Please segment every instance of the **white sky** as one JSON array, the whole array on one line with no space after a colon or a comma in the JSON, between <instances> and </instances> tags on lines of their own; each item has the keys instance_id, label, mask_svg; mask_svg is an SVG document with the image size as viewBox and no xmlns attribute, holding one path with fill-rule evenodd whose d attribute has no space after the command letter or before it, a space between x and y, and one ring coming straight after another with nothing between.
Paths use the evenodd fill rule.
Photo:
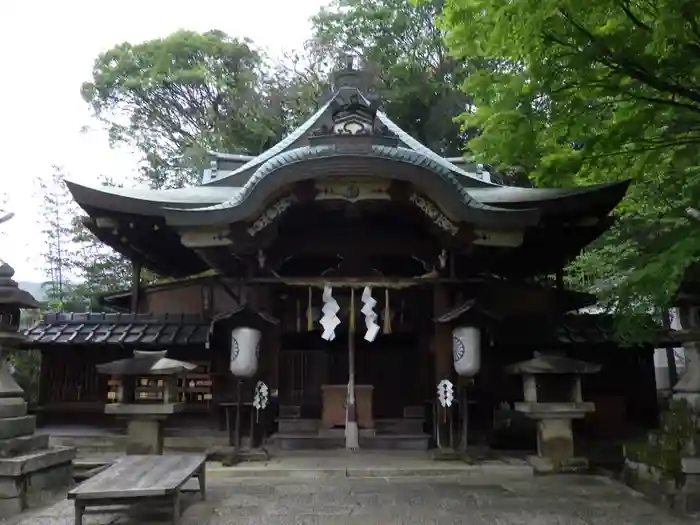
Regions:
<instances>
[{"instance_id":1,"label":"white sky","mask_svg":"<svg viewBox=\"0 0 700 525\"><path fill-rule=\"evenodd\" d=\"M34 184L35 177L51 174L51 165L63 166L72 179L89 182L102 174L118 179L127 179L135 174L137 159L128 151L110 150L105 135L91 118L88 108L79 95L81 83L90 79L93 61L98 54L123 41L138 42L167 35L179 29L202 31L219 28L232 36L248 37L275 56L283 50L298 48L310 34L309 19L327 0L189 0L122 0L114 4L83 0L1 0L0 5L0 47L3 51L0 69L0 190L9 193L9 209L15 212L15 218L1 227L6 231L0 242L0 256L16 269L15 280L44 281L41 266L42 239L37 222L39 203ZM84 134L80 130L85 125L92 126L92 130Z\"/></svg>"}]
</instances>

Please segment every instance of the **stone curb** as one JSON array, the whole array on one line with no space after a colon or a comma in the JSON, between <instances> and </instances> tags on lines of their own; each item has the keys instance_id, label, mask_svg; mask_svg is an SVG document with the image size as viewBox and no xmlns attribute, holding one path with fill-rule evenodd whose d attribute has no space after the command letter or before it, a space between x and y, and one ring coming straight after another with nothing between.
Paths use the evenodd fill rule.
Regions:
<instances>
[{"instance_id":1,"label":"stone curb","mask_svg":"<svg viewBox=\"0 0 700 525\"><path fill-rule=\"evenodd\" d=\"M431 467L410 469L405 468L263 468L238 467L222 467L207 469L207 473L218 477L239 478L289 478L312 479L345 478L405 478L428 477L472 477L522 479L528 479L534 477L534 470L528 466L468 466L457 468L447 468Z\"/></svg>"}]
</instances>

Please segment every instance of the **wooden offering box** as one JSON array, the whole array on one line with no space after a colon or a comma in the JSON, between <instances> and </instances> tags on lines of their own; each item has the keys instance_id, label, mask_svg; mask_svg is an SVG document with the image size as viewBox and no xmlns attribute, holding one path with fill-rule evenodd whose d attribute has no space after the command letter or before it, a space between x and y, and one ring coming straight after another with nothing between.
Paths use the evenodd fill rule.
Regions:
<instances>
[{"instance_id":1,"label":"wooden offering box","mask_svg":"<svg viewBox=\"0 0 700 525\"><path fill-rule=\"evenodd\" d=\"M322 385L322 392L323 407L322 412L322 428L332 428L338 426L344 427L346 419L346 407L347 385ZM359 428L374 428L374 423L372 409L373 385L355 385L355 390L357 413L357 420Z\"/></svg>"}]
</instances>

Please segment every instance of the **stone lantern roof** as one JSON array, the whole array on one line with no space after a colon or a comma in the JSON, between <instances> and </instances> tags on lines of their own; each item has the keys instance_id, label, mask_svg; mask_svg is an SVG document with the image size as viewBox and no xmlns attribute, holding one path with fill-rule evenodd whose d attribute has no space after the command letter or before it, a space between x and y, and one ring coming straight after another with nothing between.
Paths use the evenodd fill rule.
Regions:
<instances>
[{"instance_id":1,"label":"stone lantern roof","mask_svg":"<svg viewBox=\"0 0 700 525\"><path fill-rule=\"evenodd\" d=\"M98 373L117 376L168 375L174 375L192 371L197 368L197 364L171 359L166 357L167 351L146 352L136 350L133 357L119 360L97 365Z\"/></svg>"},{"instance_id":2,"label":"stone lantern roof","mask_svg":"<svg viewBox=\"0 0 700 525\"><path fill-rule=\"evenodd\" d=\"M22 309L33 309L41 307L39 302L28 292L19 288L18 283L12 279L15 272L13 268L5 262L0 263L0 308L3 306L13 306Z\"/></svg>"},{"instance_id":3,"label":"stone lantern roof","mask_svg":"<svg viewBox=\"0 0 700 525\"><path fill-rule=\"evenodd\" d=\"M563 356L551 355L539 355L529 360L517 363L507 367L507 372L511 374L531 375L552 374L590 374L599 372L601 368L600 365L572 359Z\"/></svg>"}]
</instances>

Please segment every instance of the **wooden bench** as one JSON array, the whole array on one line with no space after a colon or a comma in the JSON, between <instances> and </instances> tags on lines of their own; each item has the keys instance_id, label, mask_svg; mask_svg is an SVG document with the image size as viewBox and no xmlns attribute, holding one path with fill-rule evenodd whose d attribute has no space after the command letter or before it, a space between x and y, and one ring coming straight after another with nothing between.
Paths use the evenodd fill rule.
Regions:
<instances>
[{"instance_id":1,"label":"wooden bench","mask_svg":"<svg viewBox=\"0 0 700 525\"><path fill-rule=\"evenodd\" d=\"M68 498L75 500L75 525L82 525L82 519L87 507L101 507L130 505L147 501L167 503L172 510L172 524L177 525L180 520L180 495L187 481L194 477L198 478L201 497L206 499L205 455L131 455L119 459L110 467L84 482L68 493Z\"/></svg>"}]
</instances>

